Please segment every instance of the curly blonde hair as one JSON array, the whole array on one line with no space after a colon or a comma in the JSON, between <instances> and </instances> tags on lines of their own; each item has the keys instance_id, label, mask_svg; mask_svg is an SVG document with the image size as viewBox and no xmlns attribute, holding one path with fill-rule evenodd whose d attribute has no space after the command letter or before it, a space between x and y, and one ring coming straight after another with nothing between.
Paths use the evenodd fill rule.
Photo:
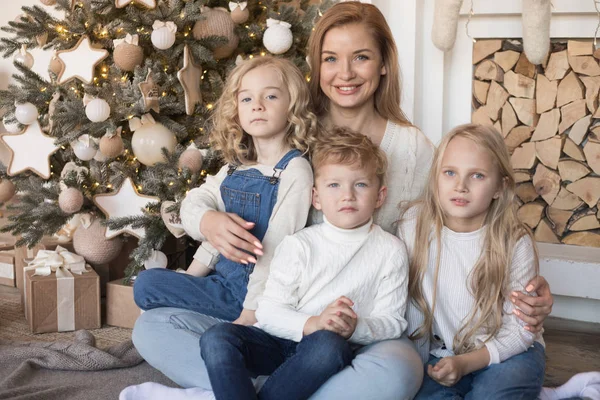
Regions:
<instances>
[{"instance_id":1,"label":"curly blonde hair","mask_svg":"<svg viewBox=\"0 0 600 400\"><path fill-rule=\"evenodd\" d=\"M290 147L306 152L309 148L309 144L316 133L317 122L316 117L312 110L310 95L305 79L299 69L289 60L267 56L262 56L246 60L232 70L228 76L223 92L215 107L212 118L214 127L210 135L210 140L215 150L220 151L224 160L228 163L237 164L253 164L258 160L252 137L242 130L238 115L238 102L237 97L243 77L251 70L261 67L270 67L279 75L285 88L289 91L290 101L287 116L288 124L286 128L285 140Z\"/></svg>"}]
</instances>

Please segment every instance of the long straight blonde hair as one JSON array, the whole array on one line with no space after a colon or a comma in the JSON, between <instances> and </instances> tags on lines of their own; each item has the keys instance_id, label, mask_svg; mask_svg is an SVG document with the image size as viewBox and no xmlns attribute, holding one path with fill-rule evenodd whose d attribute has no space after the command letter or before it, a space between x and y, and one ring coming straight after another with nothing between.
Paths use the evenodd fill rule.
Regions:
<instances>
[{"instance_id":1,"label":"long straight blonde hair","mask_svg":"<svg viewBox=\"0 0 600 400\"><path fill-rule=\"evenodd\" d=\"M455 336L452 348L455 354L462 354L476 349L476 344L473 339L474 335L484 332L487 336L486 341L494 337L501 327L504 302L508 295L512 258L516 244L521 237L528 235L534 243L531 231L518 220L515 195L515 181L508 151L501 135L492 127L470 124L457 127L445 136L436 150L427 185L421 198L407 205L404 211L416 205L418 210L414 246L414 254L410 261L409 276L409 294L415 304L425 316L423 324L414 332L410 333L413 340L431 335L436 303L439 270L445 266L440 265L441 243L441 232L445 222L445 216L440 203L438 185L442 159L450 141L456 137L461 137L472 141L490 157L500 176L503 187L500 196L491 203L484 221L484 238L481 255L469 275L469 288L476 301L465 322ZM437 253L435 263L432 304L430 308L423 295L423 279L429 263L429 250L433 240L437 241ZM537 251L534 244L536 271L536 275L539 269Z\"/></svg>"}]
</instances>

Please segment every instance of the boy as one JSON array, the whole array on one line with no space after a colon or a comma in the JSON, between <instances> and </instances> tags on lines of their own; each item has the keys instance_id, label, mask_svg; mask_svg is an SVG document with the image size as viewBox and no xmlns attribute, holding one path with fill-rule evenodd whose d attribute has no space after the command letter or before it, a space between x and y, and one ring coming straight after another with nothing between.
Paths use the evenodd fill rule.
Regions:
<instances>
[{"instance_id":1,"label":"boy","mask_svg":"<svg viewBox=\"0 0 600 400\"><path fill-rule=\"evenodd\" d=\"M312 156L315 181L313 192L313 206L324 213L324 222L307 228L284 239L275 252L265 290L256 310L257 326L243 326L226 323L215 325L201 336L201 352L217 399L257 399L251 377L271 374L257 395L262 399L306 399L332 376L351 363L355 348L381 340L399 338L407 325L404 317L407 295L408 271L407 253L402 242L373 223L372 213L383 204L386 194L384 179L387 164L384 153L364 135L337 127L317 144Z\"/></svg>"}]
</instances>

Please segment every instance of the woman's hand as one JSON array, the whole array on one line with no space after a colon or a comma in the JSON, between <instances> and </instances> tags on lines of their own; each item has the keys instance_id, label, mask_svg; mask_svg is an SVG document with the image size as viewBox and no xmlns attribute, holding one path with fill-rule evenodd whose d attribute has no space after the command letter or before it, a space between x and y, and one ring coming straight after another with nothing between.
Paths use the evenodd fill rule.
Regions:
<instances>
[{"instance_id":1,"label":"woman's hand","mask_svg":"<svg viewBox=\"0 0 600 400\"><path fill-rule=\"evenodd\" d=\"M255 310L245 309L243 309L240 315L237 319L232 322L234 324L249 326L253 326L257 321L256 317L255 316Z\"/></svg>"},{"instance_id":2,"label":"woman's hand","mask_svg":"<svg viewBox=\"0 0 600 400\"><path fill-rule=\"evenodd\" d=\"M511 292L511 300L516 307L514 311L515 315L527 324L524 329L536 334L542 330L544 321L552 311L553 299L549 285L545 278L541 276L537 276L528 283L525 289L528 292L536 292L538 297L529 296L520 292Z\"/></svg>"},{"instance_id":3,"label":"woman's hand","mask_svg":"<svg viewBox=\"0 0 600 400\"><path fill-rule=\"evenodd\" d=\"M247 222L236 214L216 211L207 211L202 218L200 224L200 230L214 248L217 249L222 256L232 261L245 264L258 262L255 257L245 251L258 255L263 255L261 242L254 236L247 231L256 225L252 222Z\"/></svg>"}]
</instances>

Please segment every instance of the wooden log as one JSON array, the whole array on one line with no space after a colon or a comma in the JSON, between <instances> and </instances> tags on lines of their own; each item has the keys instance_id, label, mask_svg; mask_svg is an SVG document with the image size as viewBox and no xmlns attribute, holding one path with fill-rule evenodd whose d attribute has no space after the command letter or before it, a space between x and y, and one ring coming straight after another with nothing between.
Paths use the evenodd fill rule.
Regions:
<instances>
[{"instance_id":1,"label":"wooden log","mask_svg":"<svg viewBox=\"0 0 600 400\"><path fill-rule=\"evenodd\" d=\"M589 140L586 144L583 149L584 154L586 157L588 166L598 175L600 175L600 143Z\"/></svg>"},{"instance_id":2,"label":"wooden log","mask_svg":"<svg viewBox=\"0 0 600 400\"><path fill-rule=\"evenodd\" d=\"M591 171L584 163L571 159L561 159L558 164L558 170L562 181L574 182L588 175Z\"/></svg>"},{"instance_id":3,"label":"wooden log","mask_svg":"<svg viewBox=\"0 0 600 400\"><path fill-rule=\"evenodd\" d=\"M562 236L566 228L567 224L569 220L573 214L573 211L563 210L558 209L551 207L546 207L546 216L553 230L558 236Z\"/></svg>"},{"instance_id":4,"label":"wooden log","mask_svg":"<svg viewBox=\"0 0 600 400\"><path fill-rule=\"evenodd\" d=\"M535 78L536 69L535 65L529 62L525 54L526 53L521 53L514 70L516 74L517 73L525 76L531 78Z\"/></svg>"},{"instance_id":5,"label":"wooden log","mask_svg":"<svg viewBox=\"0 0 600 400\"><path fill-rule=\"evenodd\" d=\"M566 186L567 190L576 195L586 203L590 207L594 207L597 203L600 198L600 178L596 177L586 177L581 179Z\"/></svg>"},{"instance_id":6,"label":"wooden log","mask_svg":"<svg viewBox=\"0 0 600 400\"><path fill-rule=\"evenodd\" d=\"M539 223L542 217L545 208L545 204L541 202L531 202L525 204L518 209L517 214L519 220L527 225L532 229L536 227Z\"/></svg>"},{"instance_id":7,"label":"wooden log","mask_svg":"<svg viewBox=\"0 0 600 400\"><path fill-rule=\"evenodd\" d=\"M473 56L472 60L473 66L490 55L498 51L502 48L502 40L498 39L486 40L478 39L473 46Z\"/></svg>"},{"instance_id":8,"label":"wooden log","mask_svg":"<svg viewBox=\"0 0 600 400\"><path fill-rule=\"evenodd\" d=\"M596 49L593 54L593 57L597 59L600 59L600 49Z\"/></svg>"},{"instance_id":9,"label":"wooden log","mask_svg":"<svg viewBox=\"0 0 600 400\"><path fill-rule=\"evenodd\" d=\"M571 57L585 55L592 55L594 51L593 41L584 41L568 40L567 44L567 48L568 56Z\"/></svg>"},{"instance_id":10,"label":"wooden log","mask_svg":"<svg viewBox=\"0 0 600 400\"><path fill-rule=\"evenodd\" d=\"M516 194L524 203L528 203L534 200L540 196L536 191L535 188L531 182L525 182L517 185L515 190Z\"/></svg>"},{"instance_id":11,"label":"wooden log","mask_svg":"<svg viewBox=\"0 0 600 400\"><path fill-rule=\"evenodd\" d=\"M493 123L489 117L489 113L486 105L483 106L478 108L472 115L472 123L479 124L487 126L493 126Z\"/></svg>"},{"instance_id":12,"label":"wooden log","mask_svg":"<svg viewBox=\"0 0 600 400\"><path fill-rule=\"evenodd\" d=\"M504 105L509 96L509 95L503 87L494 81L492 81L489 90L487 99L486 110L488 111L488 115L492 121L498 120L500 110Z\"/></svg>"},{"instance_id":13,"label":"wooden log","mask_svg":"<svg viewBox=\"0 0 600 400\"><path fill-rule=\"evenodd\" d=\"M569 132L568 136L575 144L580 145L585 137L587 132L590 125L592 116L587 114L586 116L577 121L572 127Z\"/></svg>"},{"instance_id":14,"label":"wooden log","mask_svg":"<svg viewBox=\"0 0 600 400\"><path fill-rule=\"evenodd\" d=\"M496 121L493 125L494 128L500 133L502 132L502 128L501 124L500 119Z\"/></svg>"},{"instance_id":15,"label":"wooden log","mask_svg":"<svg viewBox=\"0 0 600 400\"><path fill-rule=\"evenodd\" d=\"M534 237L537 242L554 243L559 245L560 241L556 235L552 230L548 222L544 219L542 219L535 230Z\"/></svg>"},{"instance_id":16,"label":"wooden log","mask_svg":"<svg viewBox=\"0 0 600 400\"><path fill-rule=\"evenodd\" d=\"M487 81L503 82L504 73L502 69L496 64L490 60L483 60L476 68L475 73L475 77L480 80Z\"/></svg>"},{"instance_id":17,"label":"wooden log","mask_svg":"<svg viewBox=\"0 0 600 400\"><path fill-rule=\"evenodd\" d=\"M600 228L600 221L597 220L596 214L593 210L589 209L581 211L575 214L567 226L567 230L572 231L584 231L596 229Z\"/></svg>"},{"instance_id":18,"label":"wooden log","mask_svg":"<svg viewBox=\"0 0 600 400\"><path fill-rule=\"evenodd\" d=\"M558 81L550 81L547 77L542 74L538 74L537 78L536 93L536 103L537 113L542 113L547 111L555 107L558 88Z\"/></svg>"},{"instance_id":19,"label":"wooden log","mask_svg":"<svg viewBox=\"0 0 600 400\"><path fill-rule=\"evenodd\" d=\"M535 150L535 143L528 142L523 144L519 147L515 149L511 157L511 164L514 169L530 169L534 166L536 157Z\"/></svg>"},{"instance_id":20,"label":"wooden log","mask_svg":"<svg viewBox=\"0 0 600 400\"><path fill-rule=\"evenodd\" d=\"M588 140L591 141L598 143L600 143L600 125L596 125L591 128L588 134Z\"/></svg>"},{"instance_id":21,"label":"wooden log","mask_svg":"<svg viewBox=\"0 0 600 400\"><path fill-rule=\"evenodd\" d=\"M487 101L488 92L490 85L489 83L477 80L473 80L473 93L476 99L481 105L485 105Z\"/></svg>"},{"instance_id":22,"label":"wooden log","mask_svg":"<svg viewBox=\"0 0 600 400\"><path fill-rule=\"evenodd\" d=\"M561 121L559 125L559 133L561 134L564 132L576 122L585 116L587 112L587 107L584 99L580 99L582 100L577 100L562 107L561 110Z\"/></svg>"},{"instance_id":23,"label":"wooden log","mask_svg":"<svg viewBox=\"0 0 600 400\"><path fill-rule=\"evenodd\" d=\"M518 118L523 124L530 126L535 126L537 123L539 117L536 113L536 104L534 99L514 98L514 97L509 99Z\"/></svg>"},{"instance_id":24,"label":"wooden log","mask_svg":"<svg viewBox=\"0 0 600 400\"><path fill-rule=\"evenodd\" d=\"M531 181L532 178L529 172L527 171L518 171L518 170L514 172L515 180L516 183L520 183L524 182Z\"/></svg>"},{"instance_id":25,"label":"wooden log","mask_svg":"<svg viewBox=\"0 0 600 400\"><path fill-rule=\"evenodd\" d=\"M556 104L557 107L560 107L573 101L581 99L584 99L584 87L574 72L570 72L558 85Z\"/></svg>"},{"instance_id":26,"label":"wooden log","mask_svg":"<svg viewBox=\"0 0 600 400\"><path fill-rule=\"evenodd\" d=\"M553 110L543 113L540 117L534 133L531 138L531 141L536 141L545 140L557 134L560 118L560 109L551 109Z\"/></svg>"},{"instance_id":27,"label":"wooden log","mask_svg":"<svg viewBox=\"0 0 600 400\"><path fill-rule=\"evenodd\" d=\"M516 115L510 103L506 102L503 107L501 112L502 128L502 133L505 138L508 134L518 123Z\"/></svg>"},{"instance_id":28,"label":"wooden log","mask_svg":"<svg viewBox=\"0 0 600 400\"><path fill-rule=\"evenodd\" d=\"M532 133L530 127L522 125L515 128L509 133L505 139L505 142L508 148L510 153L511 153L524 142L530 140Z\"/></svg>"},{"instance_id":29,"label":"wooden log","mask_svg":"<svg viewBox=\"0 0 600 400\"><path fill-rule=\"evenodd\" d=\"M533 99L535 95L535 87L536 81L523 75L514 73L513 71L507 71L504 76L504 86L508 92L512 95L516 97L529 98Z\"/></svg>"},{"instance_id":30,"label":"wooden log","mask_svg":"<svg viewBox=\"0 0 600 400\"><path fill-rule=\"evenodd\" d=\"M551 54L547 66L545 70L545 76L551 81L563 79L570 67L568 60L567 52L565 49L564 51L556 52Z\"/></svg>"},{"instance_id":31,"label":"wooden log","mask_svg":"<svg viewBox=\"0 0 600 400\"><path fill-rule=\"evenodd\" d=\"M579 197L565 189L566 188L561 188L557 196L551 206L556 209L565 210L574 210L580 207L585 204Z\"/></svg>"},{"instance_id":32,"label":"wooden log","mask_svg":"<svg viewBox=\"0 0 600 400\"><path fill-rule=\"evenodd\" d=\"M533 183L537 193L549 204L553 203L560 189L560 176L554 171L546 167L541 163L537 165L535 173L533 177Z\"/></svg>"},{"instance_id":33,"label":"wooden log","mask_svg":"<svg viewBox=\"0 0 600 400\"><path fill-rule=\"evenodd\" d=\"M589 111L593 114L597 111L598 107L598 96L600 89L600 76L590 77L584 76L580 78L583 83L585 87L585 97L587 106Z\"/></svg>"},{"instance_id":34,"label":"wooden log","mask_svg":"<svg viewBox=\"0 0 600 400\"><path fill-rule=\"evenodd\" d=\"M579 56L577 57L569 57L569 62L574 72L580 74L590 76L600 76L600 67L595 59L591 56Z\"/></svg>"},{"instance_id":35,"label":"wooden log","mask_svg":"<svg viewBox=\"0 0 600 400\"><path fill-rule=\"evenodd\" d=\"M520 57L520 53L512 50L508 50L501 52L496 52L494 55L494 62L502 68L504 72L511 70L515 65Z\"/></svg>"},{"instance_id":36,"label":"wooden log","mask_svg":"<svg viewBox=\"0 0 600 400\"><path fill-rule=\"evenodd\" d=\"M563 152L570 157L576 160L581 161L585 161L585 156L582 149L570 139L566 137L563 147Z\"/></svg>"},{"instance_id":37,"label":"wooden log","mask_svg":"<svg viewBox=\"0 0 600 400\"><path fill-rule=\"evenodd\" d=\"M574 245L590 247L600 247L600 234L592 232L577 232L568 235L563 239L563 243L571 245Z\"/></svg>"},{"instance_id":38,"label":"wooden log","mask_svg":"<svg viewBox=\"0 0 600 400\"><path fill-rule=\"evenodd\" d=\"M549 168L553 169L557 168L560 157L562 145L562 137L556 136L547 140L535 142L536 150L536 156L543 164Z\"/></svg>"}]
</instances>

